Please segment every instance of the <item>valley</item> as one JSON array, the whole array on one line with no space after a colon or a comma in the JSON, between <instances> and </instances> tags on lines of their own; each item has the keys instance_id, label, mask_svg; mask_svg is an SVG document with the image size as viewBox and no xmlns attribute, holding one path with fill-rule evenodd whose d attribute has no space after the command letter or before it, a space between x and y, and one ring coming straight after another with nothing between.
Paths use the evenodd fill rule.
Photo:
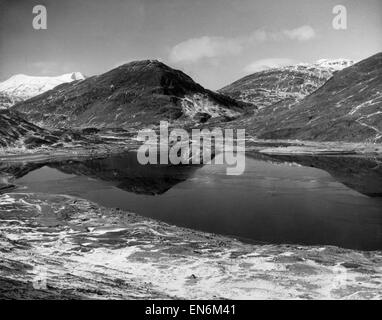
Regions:
<instances>
[{"instance_id":1,"label":"valley","mask_svg":"<svg viewBox=\"0 0 382 320\"><path fill-rule=\"evenodd\" d=\"M0 90L0 100L7 109L0 111L0 292L1 298L22 299L109 299L182 298L205 299L380 299L382 295L381 199L382 193L382 144L381 127L382 53L356 63L340 59L273 69L249 75L216 92L204 88L184 73L156 60L133 61L101 74L85 78L74 72L74 78L28 97L11 97ZM139 130L159 130L159 121L169 121L170 129L221 128L245 129L246 171L238 177L225 175L225 166L206 163L198 165L141 165L137 163L136 151L143 142L136 138ZM45 275L46 287L36 286L42 271Z\"/></svg>"}]
</instances>

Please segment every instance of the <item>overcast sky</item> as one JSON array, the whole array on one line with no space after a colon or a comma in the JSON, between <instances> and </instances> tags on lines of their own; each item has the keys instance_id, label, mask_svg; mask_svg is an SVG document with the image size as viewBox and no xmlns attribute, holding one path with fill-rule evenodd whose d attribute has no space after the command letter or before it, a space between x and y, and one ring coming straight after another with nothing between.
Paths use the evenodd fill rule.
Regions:
<instances>
[{"instance_id":1,"label":"overcast sky","mask_svg":"<svg viewBox=\"0 0 382 320\"><path fill-rule=\"evenodd\" d=\"M346 58L360 60L382 50L382 0L376 0L207 0L44 0L0 0L0 82L17 73L33 75L57 75L78 70L87 76L102 73L120 64L139 59L158 59L189 74L195 80L210 89L217 89L247 74L268 66L283 65L298 62L312 62L322 58ZM48 13L47 30L33 30L32 25L32 7L38 4L46 5ZM348 18L348 30L336 30L332 28L333 6L341 4L347 8Z\"/></svg>"}]
</instances>

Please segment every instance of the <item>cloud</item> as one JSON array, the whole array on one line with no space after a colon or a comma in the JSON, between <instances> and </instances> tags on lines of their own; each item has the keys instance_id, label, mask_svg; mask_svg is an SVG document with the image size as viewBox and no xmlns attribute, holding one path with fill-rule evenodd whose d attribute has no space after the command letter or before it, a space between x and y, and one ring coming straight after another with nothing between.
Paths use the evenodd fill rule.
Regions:
<instances>
[{"instance_id":1,"label":"cloud","mask_svg":"<svg viewBox=\"0 0 382 320\"><path fill-rule=\"evenodd\" d=\"M255 44L268 41L295 40L302 41L306 41L313 38L317 35L311 26L306 25L297 28L288 30L268 31L264 29L260 29L256 30L250 34L234 38L219 37L203 36L199 38L194 38L186 40L177 44L170 49L169 60L174 63L184 62L189 63L193 63L202 59L236 55L240 53L246 47Z\"/></svg>"},{"instance_id":2,"label":"cloud","mask_svg":"<svg viewBox=\"0 0 382 320\"><path fill-rule=\"evenodd\" d=\"M253 73L262 71L268 69L286 66L295 64L297 62L293 60L286 58L271 58L267 59L263 59L255 61L244 68L244 71L248 73Z\"/></svg>"},{"instance_id":3,"label":"cloud","mask_svg":"<svg viewBox=\"0 0 382 320\"><path fill-rule=\"evenodd\" d=\"M305 25L300 27L292 29L286 29L275 31L266 30L262 29L259 29L253 32L248 38L248 42L259 41L273 41L290 40L307 41L313 39L316 35L315 31L310 25Z\"/></svg>"},{"instance_id":4,"label":"cloud","mask_svg":"<svg viewBox=\"0 0 382 320\"><path fill-rule=\"evenodd\" d=\"M190 39L182 42L174 46L171 50L169 58L171 62L194 62L203 58L213 58L221 56L234 55L238 54L242 51L243 45L241 39L233 39L221 37L216 37L202 36L204 37Z\"/></svg>"},{"instance_id":5,"label":"cloud","mask_svg":"<svg viewBox=\"0 0 382 320\"><path fill-rule=\"evenodd\" d=\"M316 35L315 30L310 26L306 25L298 28L293 29L289 30L283 30L283 34L287 37L293 40L304 41L306 41L314 38Z\"/></svg>"}]
</instances>

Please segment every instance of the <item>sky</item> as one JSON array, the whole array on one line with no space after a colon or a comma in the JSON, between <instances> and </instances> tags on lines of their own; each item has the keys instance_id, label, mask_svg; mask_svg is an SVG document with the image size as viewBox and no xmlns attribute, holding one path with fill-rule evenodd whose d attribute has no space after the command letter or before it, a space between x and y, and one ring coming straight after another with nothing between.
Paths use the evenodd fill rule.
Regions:
<instances>
[{"instance_id":1,"label":"sky","mask_svg":"<svg viewBox=\"0 0 382 320\"><path fill-rule=\"evenodd\" d=\"M129 61L145 59L157 59L190 75L193 79L209 89L216 90L248 74L267 68L303 62L314 62L322 58L346 58L358 61L382 51L382 0L376 0L206 0L36 0L0 0L0 82L18 73L39 76L52 76L78 71L88 76L102 73ZM47 10L47 30L35 30L31 24L35 16L32 11L35 5L44 5ZM333 28L333 8L337 5L345 6L347 14L347 28L339 30Z\"/></svg>"}]
</instances>

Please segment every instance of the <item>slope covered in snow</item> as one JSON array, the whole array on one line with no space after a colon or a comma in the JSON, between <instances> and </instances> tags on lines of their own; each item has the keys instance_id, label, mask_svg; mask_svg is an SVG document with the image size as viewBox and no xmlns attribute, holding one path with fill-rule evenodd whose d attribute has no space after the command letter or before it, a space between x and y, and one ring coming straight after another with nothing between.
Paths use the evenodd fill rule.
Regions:
<instances>
[{"instance_id":1,"label":"slope covered in snow","mask_svg":"<svg viewBox=\"0 0 382 320\"><path fill-rule=\"evenodd\" d=\"M72 73L64 74L60 76L54 77L48 77L30 76L22 74L18 74L13 76L7 80L0 83L0 108L8 108L16 103L30 98L52 89L57 86L61 84L70 82L78 80L82 80L86 78L79 72L74 72Z\"/></svg>"},{"instance_id":2,"label":"slope covered in snow","mask_svg":"<svg viewBox=\"0 0 382 320\"><path fill-rule=\"evenodd\" d=\"M382 142L382 53L378 53L349 67L334 73L332 77L322 86L314 92L292 106L285 101L267 108L263 108L252 116L242 120L236 126L244 126L258 138L267 139L292 139L322 141L377 142Z\"/></svg>"},{"instance_id":3,"label":"slope covered in snow","mask_svg":"<svg viewBox=\"0 0 382 320\"><path fill-rule=\"evenodd\" d=\"M316 90L332 77L333 73L347 67L352 65L354 61L343 59L330 60L326 59L322 59L313 64L303 63L295 65L269 69L246 76L225 87L220 90L221 93L226 94L236 99L254 104L260 109L283 102L284 104L290 105L299 101Z\"/></svg>"}]
</instances>

